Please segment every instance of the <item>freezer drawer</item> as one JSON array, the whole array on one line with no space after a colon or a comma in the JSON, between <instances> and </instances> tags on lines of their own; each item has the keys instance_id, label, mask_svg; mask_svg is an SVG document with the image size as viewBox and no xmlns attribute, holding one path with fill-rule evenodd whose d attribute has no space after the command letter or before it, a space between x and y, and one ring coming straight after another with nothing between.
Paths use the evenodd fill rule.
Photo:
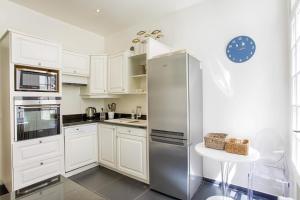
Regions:
<instances>
[{"instance_id":1,"label":"freezer drawer","mask_svg":"<svg viewBox=\"0 0 300 200\"><path fill-rule=\"evenodd\" d=\"M151 136L150 145L150 162L149 160L150 168L150 188L177 198L182 199L187 199L188 197L188 149L186 144L186 140L180 140L172 138L159 137L155 136Z\"/></svg>"}]
</instances>

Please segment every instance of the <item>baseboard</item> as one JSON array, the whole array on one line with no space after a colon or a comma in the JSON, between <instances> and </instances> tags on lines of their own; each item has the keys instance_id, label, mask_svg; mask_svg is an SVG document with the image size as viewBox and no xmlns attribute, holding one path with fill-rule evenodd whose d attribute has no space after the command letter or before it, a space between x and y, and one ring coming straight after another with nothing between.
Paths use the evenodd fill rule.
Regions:
<instances>
[{"instance_id":1,"label":"baseboard","mask_svg":"<svg viewBox=\"0 0 300 200\"><path fill-rule=\"evenodd\" d=\"M4 184L1 184L0 187L0 196L8 193L8 191Z\"/></svg>"},{"instance_id":2,"label":"baseboard","mask_svg":"<svg viewBox=\"0 0 300 200\"><path fill-rule=\"evenodd\" d=\"M278 197L277 197L273 195L257 191L253 190L253 195L265 198L269 200L278 200ZM232 189L237 190L246 193L248 192L248 189L243 187L231 184L230 183L229 188ZM204 181L216 184L221 184L220 182L215 180L204 177L203 179Z\"/></svg>"},{"instance_id":3,"label":"baseboard","mask_svg":"<svg viewBox=\"0 0 300 200\"><path fill-rule=\"evenodd\" d=\"M90 169L95 167L99 165L98 163L92 163L94 164L90 164L77 169L71 171L64 174L65 177L69 177L77 174Z\"/></svg>"}]
</instances>

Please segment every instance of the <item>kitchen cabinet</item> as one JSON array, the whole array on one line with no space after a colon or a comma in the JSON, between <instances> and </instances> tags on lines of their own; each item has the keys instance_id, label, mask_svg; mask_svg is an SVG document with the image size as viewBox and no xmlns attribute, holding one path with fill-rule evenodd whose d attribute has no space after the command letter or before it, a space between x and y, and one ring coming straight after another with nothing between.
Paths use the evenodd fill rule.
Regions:
<instances>
[{"instance_id":1,"label":"kitchen cabinet","mask_svg":"<svg viewBox=\"0 0 300 200\"><path fill-rule=\"evenodd\" d=\"M128 90L128 55L127 51L122 53L115 54L109 56L108 75L108 88L110 93L126 93Z\"/></svg>"},{"instance_id":2,"label":"kitchen cabinet","mask_svg":"<svg viewBox=\"0 0 300 200\"><path fill-rule=\"evenodd\" d=\"M129 130L125 132L129 132L129 134L124 134L121 129L117 131L117 154L118 166L117 166L119 170L127 174L143 179L147 179L146 154L146 139L145 137L137 136L136 137L134 133L135 131L133 128L132 132L129 128Z\"/></svg>"},{"instance_id":3,"label":"kitchen cabinet","mask_svg":"<svg viewBox=\"0 0 300 200\"><path fill-rule=\"evenodd\" d=\"M11 51L12 58L12 63L22 65L36 66L40 67L55 68L61 68L61 46L47 41L28 36L21 34L15 33L11 33L12 37L11 36L12 52Z\"/></svg>"},{"instance_id":4,"label":"kitchen cabinet","mask_svg":"<svg viewBox=\"0 0 300 200\"><path fill-rule=\"evenodd\" d=\"M67 75L78 76L88 77L89 75L89 62L90 64L89 56L76 53L69 51L64 50L62 56L62 62L63 70L63 74Z\"/></svg>"},{"instance_id":5,"label":"kitchen cabinet","mask_svg":"<svg viewBox=\"0 0 300 200\"><path fill-rule=\"evenodd\" d=\"M90 56L90 73L88 83L86 87L81 87L81 95L89 97L94 96L100 95L107 94L107 55L100 55L96 56Z\"/></svg>"},{"instance_id":6,"label":"kitchen cabinet","mask_svg":"<svg viewBox=\"0 0 300 200\"><path fill-rule=\"evenodd\" d=\"M116 166L116 129L114 126L101 124L99 126L98 132L99 130L99 163L100 163L109 167L115 168Z\"/></svg>"},{"instance_id":7,"label":"kitchen cabinet","mask_svg":"<svg viewBox=\"0 0 300 200\"><path fill-rule=\"evenodd\" d=\"M13 162L15 167L18 166L23 166L27 164L45 159L56 157L63 156L64 148L63 143L63 137L60 135L56 136L54 136L35 139L31 140L27 140L14 143L13 146Z\"/></svg>"},{"instance_id":8,"label":"kitchen cabinet","mask_svg":"<svg viewBox=\"0 0 300 200\"><path fill-rule=\"evenodd\" d=\"M31 164L17 167L14 168L14 190L17 190L22 188L33 184L47 179L63 173L63 157L56 157L58 158L47 159L39 161L33 162Z\"/></svg>"},{"instance_id":9,"label":"kitchen cabinet","mask_svg":"<svg viewBox=\"0 0 300 200\"><path fill-rule=\"evenodd\" d=\"M97 132L97 124L91 124L89 125L83 125L71 127L64 128L65 136L65 171L67 172L84 166L90 164L97 162L98 153Z\"/></svg>"}]
</instances>

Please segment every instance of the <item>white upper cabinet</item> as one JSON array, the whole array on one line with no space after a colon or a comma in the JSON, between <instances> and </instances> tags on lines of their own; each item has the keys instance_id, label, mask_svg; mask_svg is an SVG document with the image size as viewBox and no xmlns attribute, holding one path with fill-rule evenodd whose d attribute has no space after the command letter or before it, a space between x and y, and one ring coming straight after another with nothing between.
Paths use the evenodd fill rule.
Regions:
<instances>
[{"instance_id":1,"label":"white upper cabinet","mask_svg":"<svg viewBox=\"0 0 300 200\"><path fill-rule=\"evenodd\" d=\"M85 87L81 87L81 95L91 95L89 96L98 95L107 94L107 56L105 55L97 56L91 56L90 59L90 74L87 86Z\"/></svg>"},{"instance_id":2,"label":"white upper cabinet","mask_svg":"<svg viewBox=\"0 0 300 200\"><path fill-rule=\"evenodd\" d=\"M63 53L62 58L63 74L77 76L89 77L89 56L76 53L64 50Z\"/></svg>"},{"instance_id":3,"label":"white upper cabinet","mask_svg":"<svg viewBox=\"0 0 300 200\"><path fill-rule=\"evenodd\" d=\"M91 56L90 76L89 85L90 89L90 93L97 93L95 94L102 93L106 93L107 91L107 56Z\"/></svg>"},{"instance_id":4,"label":"white upper cabinet","mask_svg":"<svg viewBox=\"0 0 300 200\"><path fill-rule=\"evenodd\" d=\"M16 64L34 66L44 67L51 68L61 68L61 46L56 44L52 43L39 39L15 33L11 33L12 55L12 62Z\"/></svg>"},{"instance_id":5,"label":"white upper cabinet","mask_svg":"<svg viewBox=\"0 0 300 200\"><path fill-rule=\"evenodd\" d=\"M122 52L124 53L120 53L109 56L108 76L108 89L110 93L126 93L128 89L128 53L126 52Z\"/></svg>"}]
</instances>

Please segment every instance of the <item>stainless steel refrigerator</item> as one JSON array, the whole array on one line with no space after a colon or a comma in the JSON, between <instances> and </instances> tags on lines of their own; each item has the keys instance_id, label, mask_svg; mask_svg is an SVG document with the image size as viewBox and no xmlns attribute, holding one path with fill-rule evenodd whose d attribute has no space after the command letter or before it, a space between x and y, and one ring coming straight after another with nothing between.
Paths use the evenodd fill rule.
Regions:
<instances>
[{"instance_id":1,"label":"stainless steel refrigerator","mask_svg":"<svg viewBox=\"0 0 300 200\"><path fill-rule=\"evenodd\" d=\"M199 60L184 51L178 51L148 60L148 93L149 115L149 129L150 134L149 157L150 188L152 189L180 199L191 199L202 181L202 157L195 152L195 145L202 141L203 130L202 81L202 73Z\"/></svg>"}]
</instances>

